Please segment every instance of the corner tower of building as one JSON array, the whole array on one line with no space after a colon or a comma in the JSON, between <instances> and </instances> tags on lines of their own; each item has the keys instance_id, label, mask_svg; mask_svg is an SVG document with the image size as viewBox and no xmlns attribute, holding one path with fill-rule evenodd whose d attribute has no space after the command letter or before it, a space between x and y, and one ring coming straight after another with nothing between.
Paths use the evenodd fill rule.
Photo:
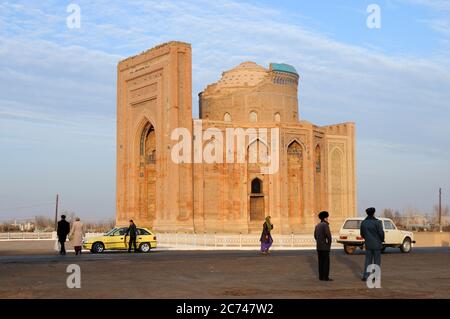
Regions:
<instances>
[{"instance_id":1,"label":"corner tower of building","mask_svg":"<svg viewBox=\"0 0 450 319\"><path fill-rule=\"evenodd\" d=\"M189 163L176 164L171 159L171 148L175 142L170 139L171 133L175 128L183 127L192 132L191 45L180 42L169 42L153 48L138 55L125 59L118 64L117 89L117 187L116 205L117 213L116 221L118 225L127 224L129 219L135 220L138 225L161 231L192 230L193 213L192 170Z\"/></svg>"}]
</instances>

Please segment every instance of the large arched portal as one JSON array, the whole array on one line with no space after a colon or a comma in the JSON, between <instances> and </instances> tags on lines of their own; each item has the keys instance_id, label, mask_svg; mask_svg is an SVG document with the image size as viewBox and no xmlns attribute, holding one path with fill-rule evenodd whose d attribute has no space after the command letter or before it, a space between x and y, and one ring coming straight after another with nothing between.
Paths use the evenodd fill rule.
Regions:
<instances>
[{"instance_id":1,"label":"large arched portal","mask_svg":"<svg viewBox=\"0 0 450 319\"><path fill-rule=\"evenodd\" d=\"M140 140L139 159L139 218L146 226L151 227L153 226L153 222L155 218L156 208L156 160L157 156L156 145L156 136L154 126L147 122L142 132Z\"/></svg>"}]
</instances>

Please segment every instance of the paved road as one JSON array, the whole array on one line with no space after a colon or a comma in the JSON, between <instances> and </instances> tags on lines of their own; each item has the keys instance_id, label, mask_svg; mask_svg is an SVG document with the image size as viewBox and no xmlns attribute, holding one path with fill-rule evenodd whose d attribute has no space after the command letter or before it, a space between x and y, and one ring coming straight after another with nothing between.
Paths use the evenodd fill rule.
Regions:
<instances>
[{"instance_id":1,"label":"paved road","mask_svg":"<svg viewBox=\"0 0 450 319\"><path fill-rule=\"evenodd\" d=\"M275 251L269 256L259 255L257 251L154 251L148 254L107 253L99 255L91 254L59 256L52 253L25 255L0 254L0 298L195 298L393 298L450 298L450 248L416 248L411 254L402 254L396 249L383 254L382 265L382 289L369 289L359 280L364 256L360 254L349 256L344 254L342 250L333 251L331 261L333 282L321 282L317 279L315 251ZM69 289L66 285L67 274L66 267L70 264L78 264L81 268L81 289Z\"/></svg>"}]
</instances>

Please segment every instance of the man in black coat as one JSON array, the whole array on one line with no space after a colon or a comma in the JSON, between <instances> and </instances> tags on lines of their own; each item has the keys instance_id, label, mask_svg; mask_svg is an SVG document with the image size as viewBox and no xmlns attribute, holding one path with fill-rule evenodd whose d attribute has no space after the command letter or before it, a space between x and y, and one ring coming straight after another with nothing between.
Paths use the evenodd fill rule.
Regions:
<instances>
[{"instance_id":1,"label":"man in black coat","mask_svg":"<svg viewBox=\"0 0 450 319\"><path fill-rule=\"evenodd\" d=\"M127 230L125 236L130 236L129 240L129 244L128 251L130 254L132 245L134 246L134 252L137 252L136 242L137 232L137 228L133 220L130 220L130 225Z\"/></svg>"},{"instance_id":2,"label":"man in black coat","mask_svg":"<svg viewBox=\"0 0 450 319\"><path fill-rule=\"evenodd\" d=\"M362 280L366 281L369 275L367 271L367 267L372 264L380 266L381 262L381 251L383 247L384 237L384 232L382 222L374 217L375 212L375 208L371 207L366 209L367 216L366 219L362 221L360 228L361 237L363 237L365 241L365 262Z\"/></svg>"},{"instance_id":3,"label":"man in black coat","mask_svg":"<svg viewBox=\"0 0 450 319\"><path fill-rule=\"evenodd\" d=\"M319 276L320 281L333 281L329 277L330 261L330 254L332 239L328 221L329 213L326 211L321 211L318 216L321 221L316 225L314 235L316 242L317 252L318 256Z\"/></svg>"},{"instance_id":4,"label":"man in black coat","mask_svg":"<svg viewBox=\"0 0 450 319\"><path fill-rule=\"evenodd\" d=\"M70 226L69 222L65 221L66 217L65 215L61 215L61 219L58 223L57 228L57 232L58 240L60 244L60 252L61 256L66 254L65 245L66 240L68 235L70 231Z\"/></svg>"}]
</instances>

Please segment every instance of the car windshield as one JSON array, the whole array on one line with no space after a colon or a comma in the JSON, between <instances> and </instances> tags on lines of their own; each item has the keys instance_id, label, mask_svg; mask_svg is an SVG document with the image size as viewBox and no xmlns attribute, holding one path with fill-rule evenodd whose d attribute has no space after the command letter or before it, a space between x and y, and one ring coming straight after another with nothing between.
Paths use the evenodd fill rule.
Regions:
<instances>
[{"instance_id":1,"label":"car windshield","mask_svg":"<svg viewBox=\"0 0 450 319\"><path fill-rule=\"evenodd\" d=\"M361 220L347 220L344 225L343 228L346 229L360 229L361 224Z\"/></svg>"},{"instance_id":2,"label":"car windshield","mask_svg":"<svg viewBox=\"0 0 450 319\"><path fill-rule=\"evenodd\" d=\"M104 234L107 236L108 236L112 234L113 232L117 230L117 228L114 228L109 231Z\"/></svg>"},{"instance_id":3,"label":"car windshield","mask_svg":"<svg viewBox=\"0 0 450 319\"><path fill-rule=\"evenodd\" d=\"M384 223L385 229L389 229L393 230L396 229L394 224L390 221L389 220L385 220Z\"/></svg>"}]
</instances>

